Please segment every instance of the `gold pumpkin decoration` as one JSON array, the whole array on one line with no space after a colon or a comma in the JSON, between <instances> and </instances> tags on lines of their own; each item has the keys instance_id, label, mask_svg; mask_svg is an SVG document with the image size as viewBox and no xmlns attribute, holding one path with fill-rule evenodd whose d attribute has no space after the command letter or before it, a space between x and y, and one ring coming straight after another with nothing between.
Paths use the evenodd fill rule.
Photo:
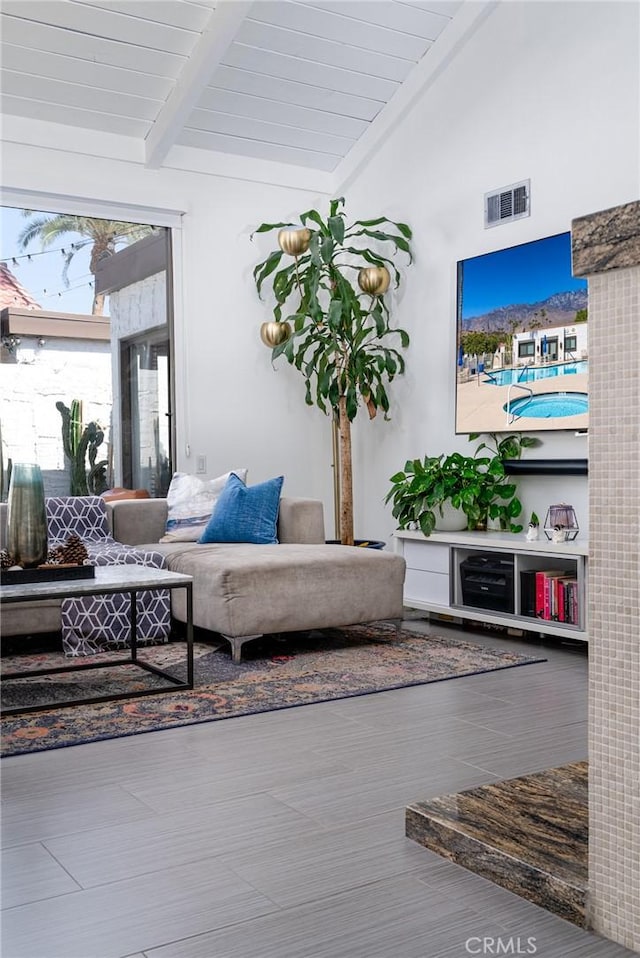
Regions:
<instances>
[{"instance_id":1,"label":"gold pumpkin decoration","mask_svg":"<svg viewBox=\"0 0 640 958\"><path fill-rule=\"evenodd\" d=\"M308 248L311 237L311 231L307 228L294 229L280 229L278 236L278 242L282 251L287 254L296 257L306 252Z\"/></svg>"},{"instance_id":2,"label":"gold pumpkin decoration","mask_svg":"<svg viewBox=\"0 0 640 958\"><path fill-rule=\"evenodd\" d=\"M364 293L373 296L379 296L384 294L387 290L390 284L390 275L386 267L381 266L363 268L359 271L358 280L360 287Z\"/></svg>"},{"instance_id":3,"label":"gold pumpkin decoration","mask_svg":"<svg viewBox=\"0 0 640 958\"><path fill-rule=\"evenodd\" d=\"M289 322L285 321L279 322L272 321L262 323L260 329L260 336L263 343L270 348L275 348L288 340L292 334L292 330Z\"/></svg>"}]
</instances>

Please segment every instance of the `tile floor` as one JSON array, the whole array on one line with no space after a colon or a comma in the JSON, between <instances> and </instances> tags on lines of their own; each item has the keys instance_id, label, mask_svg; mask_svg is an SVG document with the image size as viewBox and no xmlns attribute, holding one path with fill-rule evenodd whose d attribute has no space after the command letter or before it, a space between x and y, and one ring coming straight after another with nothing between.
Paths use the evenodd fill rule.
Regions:
<instances>
[{"instance_id":1,"label":"tile floor","mask_svg":"<svg viewBox=\"0 0 640 958\"><path fill-rule=\"evenodd\" d=\"M415 801L586 757L587 661L585 651L467 632L412 617L406 627L456 635L477 643L539 652L549 658L545 663L372 695L6 759L2 763L2 956L8 958L466 958L469 954L526 953L549 958L621 958L631 952L568 923L404 838L405 806Z\"/></svg>"}]
</instances>

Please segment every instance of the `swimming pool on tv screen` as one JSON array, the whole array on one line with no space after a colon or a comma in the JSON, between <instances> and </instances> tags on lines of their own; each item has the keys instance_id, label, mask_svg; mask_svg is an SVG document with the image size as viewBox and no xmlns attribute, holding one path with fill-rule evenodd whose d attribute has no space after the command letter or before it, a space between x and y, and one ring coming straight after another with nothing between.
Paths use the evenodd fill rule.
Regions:
<instances>
[{"instance_id":1,"label":"swimming pool on tv screen","mask_svg":"<svg viewBox=\"0 0 640 958\"><path fill-rule=\"evenodd\" d=\"M501 386L519 383L528 383L566 375L572 375L588 372L588 360L582 360L569 363L561 363L544 366L527 366L485 371L483 383Z\"/></svg>"},{"instance_id":2,"label":"swimming pool on tv screen","mask_svg":"<svg viewBox=\"0 0 640 958\"><path fill-rule=\"evenodd\" d=\"M536 418L556 418L580 415L588 412L588 393L557 392L526 397L520 397L503 406L505 411L514 416Z\"/></svg>"}]
</instances>

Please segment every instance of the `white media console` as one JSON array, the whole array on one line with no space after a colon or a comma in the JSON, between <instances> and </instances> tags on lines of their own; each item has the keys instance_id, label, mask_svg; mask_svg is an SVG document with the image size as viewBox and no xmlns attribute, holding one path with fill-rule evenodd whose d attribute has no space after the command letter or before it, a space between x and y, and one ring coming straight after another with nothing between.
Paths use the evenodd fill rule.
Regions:
<instances>
[{"instance_id":1,"label":"white media console","mask_svg":"<svg viewBox=\"0 0 640 958\"><path fill-rule=\"evenodd\" d=\"M469 619L551 635L587 641L586 594L588 542L584 539L555 544L545 538L529 543L524 536L502 532L434 532L427 538L420 532L399 530L395 532L396 550L405 557L407 565L404 596L405 606L451 617ZM530 582L536 577L528 574L545 571L558 573L577 579L575 623L537 617L531 603ZM467 573L474 567L478 567L475 576Z\"/></svg>"}]
</instances>

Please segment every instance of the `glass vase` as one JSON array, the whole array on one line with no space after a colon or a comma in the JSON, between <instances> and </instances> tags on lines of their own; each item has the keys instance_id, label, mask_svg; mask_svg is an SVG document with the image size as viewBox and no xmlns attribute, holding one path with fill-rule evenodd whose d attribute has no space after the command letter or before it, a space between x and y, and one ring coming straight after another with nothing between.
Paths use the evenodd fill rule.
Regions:
<instances>
[{"instance_id":1,"label":"glass vase","mask_svg":"<svg viewBox=\"0 0 640 958\"><path fill-rule=\"evenodd\" d=\"M34 464L14 463L12 468L7 507L7 550L15 563L25 568L36 567L47 559L47 524L43 480L40 467Z\"/></svg>"}]
</instances>

